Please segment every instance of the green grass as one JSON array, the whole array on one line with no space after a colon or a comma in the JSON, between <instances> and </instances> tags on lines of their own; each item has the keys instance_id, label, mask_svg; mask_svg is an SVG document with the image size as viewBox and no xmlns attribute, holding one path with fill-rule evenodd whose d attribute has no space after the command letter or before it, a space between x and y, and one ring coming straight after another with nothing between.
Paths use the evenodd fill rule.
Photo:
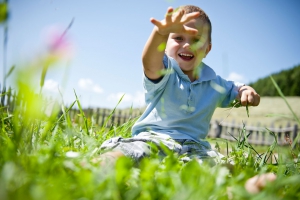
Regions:
<instances>
[{"instance_id":1,"label":"green grass","mask_svg":"<svg viewBox=\"0 0 300 200\"><path fill-rule=\"evenodd\" d=\"M103 141L110 137L119 135L125 137L130 137L130 129L133 123L134 119L120 126L110 128L100 127L93 123L93 119L81 113L82 124L73 124L68 117L68 108L63 109L63 114L59 116L59 111L56 107L50 116L43 115L45 101L39 96L33 97L29 91L28 95L23 94L23 101L27 99L36 103L17 107L13 113L8 113L5 107L1 107L0 158L0 199L133 199L228 199L228 188L230 188L231 194L235 199L291 199L300 197L299 173L298 146L293 149L277 149L276 143L262 150L257 155L257 150L239 136L239 141L229 144L230 150L224 160L225 162L230 160L235 162L235 168L230 172L223 164L212 167L206 164L199 165L196 161L185 163L180 162L177 155L169 152L167 157L161 160L154 155L150 159L145 159L137 166L127 158L118 159L115 167L103 167L90 161L101 153L99 147ZM260 193L255 195L248 193L244 188L245 181L252 176L266 172L272 172L278 175L277 180ZM278 162L271 164L265 160L276 150L279 154ZM220 151L225 151L226 145L220 145ZM75 98L75 103L81 103Z\"/></svg>"},{"instance_id":2,"label":"green grass","mask_svg":"<svg viewBox=\"0 0 300 200\"><path fill-rule=\"evenodd\" d=\"M166 157L161 160L156 154L144 159L138 164L134 164L130 159L125 157L118 160L115 166L101 166L91 160L101 154L100 146L105 140L114 136L131 137L131 128L135 119L130 120L122 125L109 127L97 125L92 116L85 116L75 92L73 105L67 107L54 107L51 112L47 112L49 104L41 94L36 94L35 82L39 64L16 72L16 82L18 93L16 99L16 106L11 114L6 107L0 107L0 199L57 200L61 199L68 200L105 199L109 200L130 199L219 199L300 199L299 145L295 142L289 147L284 149L278 148L276 136L272 145L266 148L257 150L257 148L248 143L245 128L241 131L235 142L215 141L216 148L225 153L224 165L211 166L206 163L200 164L195 160L183 164L175 153L168 152ZM257 194L249 194L244 187L245 182L251 177L266 172L276 173L277 178L272 184L268 184L264 190ZM74 124L68 112L76 104L80 110L79 118L83 119ZM276 151L278 158L273 164L268 161ZM55 61L51 56L46 62L48 69ZM291 107L284 96L281 97L285 100L279 105ZM228 162L235 163L233 170L226 167ZM250 120L255 112L250 110ZM42 71L43 79L47 71ZM296 122L298 116L292 115ZM246 110L240 108L246 116ZM42 91L43 83L38 90ZM274 135L270 130L269 134Z\"/></svg>"},{"instance_id":3,"label":"green grass","mask_svg":"<svg viewBox=\"0 0 300 200\"><path fill-rule=\"evenodd\" d=\"M261 101L259 106L255 107L249 107L249 118L247 115L245 108L236 108L229 110L226 108L217 108L211 120L219 120L219 121L223 120L230 123L234 121L234 123L243 124L241 123L245 122L249 125L266 127L270 127L272 124L276 127L280 126L285 127L289 124L292 125L297 123L294 118L289 108L281 97L261 97ZM300 118L300 97L285 97L287 101L290 105L295 114Z\"/></svg>"}]
</instances>

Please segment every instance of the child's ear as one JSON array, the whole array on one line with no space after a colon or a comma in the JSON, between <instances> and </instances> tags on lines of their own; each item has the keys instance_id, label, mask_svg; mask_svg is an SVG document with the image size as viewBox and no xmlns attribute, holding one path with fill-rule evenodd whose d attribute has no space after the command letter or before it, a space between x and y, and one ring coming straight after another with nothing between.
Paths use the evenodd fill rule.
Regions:
<instances>
[{"instance_id":1,"label":"child's ear","mask_svg":"<svg viewBox=\"0 0 300 200\"><path fill-rule=\"evenodd\" d=\"M212 44L210 42L208 46L206 49L204 59L206 56L210 51L212 47Z\"/></svg>"}]
</instances>

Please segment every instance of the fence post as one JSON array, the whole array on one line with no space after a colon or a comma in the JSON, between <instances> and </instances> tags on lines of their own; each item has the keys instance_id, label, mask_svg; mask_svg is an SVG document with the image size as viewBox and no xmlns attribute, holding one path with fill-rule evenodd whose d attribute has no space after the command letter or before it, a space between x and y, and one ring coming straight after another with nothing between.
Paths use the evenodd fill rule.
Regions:
<instances>
[{"instance_id":1,"label":"fence post","mask_svg":"<svg viewBox=\"0 0 300 200\"><path fill-rule=\"evenodd\" d=\"M262 132L262 136L261 145L265 145L266 144L265 140L266 141L265 135L266 137L266 133L265 128Z\"/></svg>"},{"instance_id":2,"label":"fence post","mask_svg":"<svg viewBox=\"0 0 300 200\"><path fill-rule=\"evenodd\" d=\"M128 121L131 119L130 113L130 109L129 111L125 111L124 116L124 121L125 121L126 118ZM126 122L124 122L122 122L124 123Z\"/></svg>"},{"instance_id":3,"label":"fence post","mask_svg":"<svg viewBox=\"0 0 300 200\"><path fill-rule=\"evenodd\" d=\"M92 119L93 115L93 113L94 113L92 108L88 108L87 110L87 114L88 113L86 117L88 120L88 118Z\"/></svg>"},{"instance_id":4,"label":"fence post","mask_svg":"<svg viewBox=\"0 0 300 200\"><path fill-rule=\"evenodd\" d=\"M290 138L291 133L292 132L289 131L285 132L285 140L287 144L290 144L291 142L291 136ZM289 124L288 122L287 127L291 127L290 122Z\"/></svg>"},{"instance_id":5,"label":"fence post","mask_svg":"<svg viewBox=\"0 0 300 200\"><path fill-rule=\"evenodd\" d=\"M118 111L117 120L117 126L121 125L121 119L122 115L121 114L121 110Z\"/></svg>"},{"instance_id":6,"label":"fence post","mask_svg":"<svg viewBox=\"0 0 300 200\"><path fill-rule=\"evenodd\" d=\"M293 134L293 140L295 140L298 134L298 125L296 124L294 125Z\"/></svg>"},{"instance_id":7,"label":"fence post","mask_svg":"<svg viewBox=\"0 0 300 200\"><path fill-rule=\"evenodd\" d=\"M16 93L15 91L12 95L12 100L11 105L9 111L12 112L14 111L16 102Z\"/></svg>"},{"instance_id":8,"label":"fence post","mask_svg":"<svg viewBox=\"0 0 300 200\"><path fill-rule=\"evenodd\" d=\"M277 132L276 128L275 127L274 122L271 122L270 127L269 125L269 130L266 130L265 133L266 133L265 136L265 141L264 145L270 145L271 143L271 139L273 139L272 135L271 135L270 131L274 133L276 138L278 138L276 134Z\"/></svg>"},{"instance_id":9,"label":"fence post","mask_svg":"<svg viewBox=\"0 0 300 200\"><path fill-rule=\"evenodd\" d=\"M102 119L101 126L104 126L105 119L106 113L106 109L103 109L102 112Z\"/></svg>"},{"instance_id":10,"label":"fence post","mask_svg":"<svg viewBox=\"0 0 300 200\"><path fill-rule=\"evenodd\" d=\"M252 142L253 140L253 129L252 128L248 131L250 132L246 135L249 135L247 139L248 139L249 142ZM251 127L253 127L252 125Z\"/></svg>"},{"instance_id":11,"label":"fence post","mask_svg":"<svg viewBox=\"0 0 300 200\"><path fill-rule=\"evenodd\" d=\"M114 123L116 115L116 110L112 113L111 120L110 127L113 127L115 123ZM112 112L112 111L111 110L111 112Z\"/></svg>"},{"instance_id":12,"label":"fence post","mask_svg":"<svg viewBox=\"0 0 300 200\"><path fill-rule=\"evenodd\" d=\"M260 123L258 122L257 126L258 128L256 132L256 141L259 141L259 133ZM257 144L259 143L257 142L256 142Z\"/></svg>"},{"instance_id":13,"label":"fence post","mask_svg":"<svg viewBox=\"0 0 300 200\"><path fill-rule=\"evenodd\" d=\"M222 125L218 122L220 121L215 120L215 136L216 138L220 138L221 137L222 129Z\"/></svg>"},{"instance_id":14,"label":"fence post","mask_svg":"<svg viewBox=\"0 0 300 200\"><path fill-rule=\"evenodd\" d=\"M5 106L4 101L5 103L5 98L6 94L5 96L6 91L6 87L3 87L3 90L1 92L2 96L1 97L1 106Z\"/></svg>"},{"instance_id":15,"label":"fence post","mask_svg":"<svg viewBox=\"0 0 300 200\"><path fill-rule=\"evenodd\" d=\"M98 124L99 122L100 112L99 114L100 110L99 112L100 108L96 108L96 114L95 119L95 123Z\"/></svg>"},{"instance_id":16,"label":"fence post","mask_svg":"<svg viewBox=\"0 0 300 200\"><path fill-rule=\"evenodd\" d=\"M235 120L234 119L232 120L231 133L232 135L236 136L235 133L235 129L234 124L235 126Z\"/></svg>"},{"instance_id":17,"label":"fence post","mask_svg":"<svg viewBox=\"0 0 300 200\"><path fill-rule=\"evenodd\" d=\"M11 100L11 89L10 86L7 92L7 96L6 105L7 106L8 110L10 110Z\"/></svg>"},{"instance_id":18,"label":"fence post","mask_svg":"<svg viewBox=\"0 0 300 200\"><path fill-rule=\"evenodd\" d=\"M283 133L282 128L282 127L280 124L279 129L279 131L277 135L277 138L278 142L280 145L283 144L282 131Z\"/></svg>"}]
</instances>

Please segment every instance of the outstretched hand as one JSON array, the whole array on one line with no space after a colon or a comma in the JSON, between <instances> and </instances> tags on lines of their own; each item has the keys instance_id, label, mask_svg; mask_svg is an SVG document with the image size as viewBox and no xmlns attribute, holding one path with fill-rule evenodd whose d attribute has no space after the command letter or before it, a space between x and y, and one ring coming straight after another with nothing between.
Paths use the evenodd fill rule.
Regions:
<instances>
[{"instance_id":1,"label":"outstretched hand","mask_svg":"<svg viewBox=\"0 0 300 200\"><path fill-rule=\"evenodd\" d=\"M165 36L171 33L186 33L188 34L195 35L199 32L195 29L183 25L193 19L197 18L200 14L199 12L196 12L185 14L185 11L181 9L177 10L174 11L172 7L169 7L168 9L164 20L160 21L153 18L150 19L151 23L153 23L157 28L157 32L160 34Z\"/></svg>"},{"instance_id":2,"label":"outstretched hand","mask_svg":"<svg viewBox=\"0 0 300 200\"><path fill-rule=\"evenodd\" d=\"M256 92L252 87L248 86L242 86L239 90L239 94L238 96L242 106L255 106L259 105L260 101L260 97L258 93L256 93Z\"/></svg>"}]
</instances>

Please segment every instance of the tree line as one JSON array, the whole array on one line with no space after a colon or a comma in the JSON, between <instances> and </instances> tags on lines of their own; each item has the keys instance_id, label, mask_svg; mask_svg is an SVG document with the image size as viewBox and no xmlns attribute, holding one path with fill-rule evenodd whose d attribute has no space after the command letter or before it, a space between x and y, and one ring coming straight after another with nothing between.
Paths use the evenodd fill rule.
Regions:
<instances>
[{"instance_id":1,"label":"tree line","mask_svg":"<svg viewBox=\"0 0 300 200\"><path fill-rule=\"evenodd\" d=\"M277 73L275 73L271 75L274 79L282 91L285 96L300 96L300 65L299 65L287 70L283 70ZM269 76L264 78L258 79L256 82L248 84L252 87L262 96L279 96L279 95L271 80Z\"/></svg>"}]
</instances>

